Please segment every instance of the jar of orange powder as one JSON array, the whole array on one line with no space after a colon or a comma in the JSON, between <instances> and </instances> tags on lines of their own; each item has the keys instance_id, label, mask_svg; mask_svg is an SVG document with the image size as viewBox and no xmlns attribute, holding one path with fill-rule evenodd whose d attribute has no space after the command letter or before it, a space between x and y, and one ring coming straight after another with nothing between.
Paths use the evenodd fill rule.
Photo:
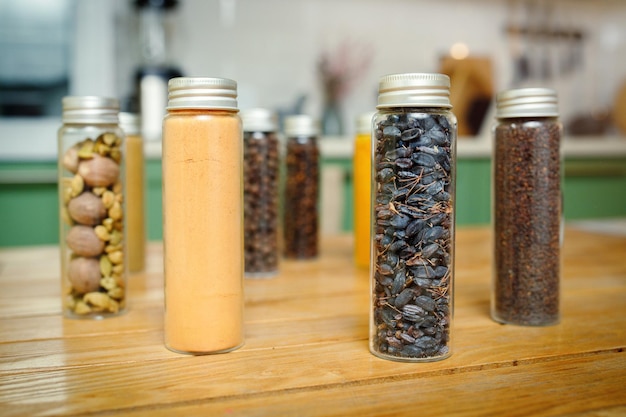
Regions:
<instances>
[{"instance_id":1,"label":"jar of orange powder","mask_svg":"<svg viewBox=\"0 0 626 417\"><path fill-rule=\"evenodd\" d=\"M162 156L163 180L164 256L165 294L165 344L171 350L184 353L199 354L229 352L243 345L243 278L244 274L243 251L243 133L237 105L237 85L235 81L221 78L182 77L169 80L169 101L163 125L163 152Z\"/></svg>"}]
</instances>

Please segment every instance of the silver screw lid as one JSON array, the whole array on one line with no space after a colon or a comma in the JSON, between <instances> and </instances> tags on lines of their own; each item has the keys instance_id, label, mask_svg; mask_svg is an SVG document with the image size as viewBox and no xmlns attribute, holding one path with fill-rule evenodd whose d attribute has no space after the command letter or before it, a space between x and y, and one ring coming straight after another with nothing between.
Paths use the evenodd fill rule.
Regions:
<instances>
[{"instance_id":1,"label":"silver screw lid","mask_svg":"<svg viewBox=\"0 0 626 417\"><path fill-rule=\"evenodd\" d=\"M558 117L558 100L556 91L548 88L523 88L502 91L496 95L496 118L533 117Z\"/></svg>"},{"instance_id":2,"label":"silver screw lid","mask_svg":"<svg viewBox=\"0 0 626 417\"><path fill-rule=\"evenodd\" d=\"M168 83L169 99L167 109L207 109L238 110L237 105L237 84L234 80L223 78L197 77L178 77L170 79Z\"/></svg>"},{"instance_id":3,"label":"silver screw lid","mask_svg":"<svg viewBox=\"0 0 626 417\"><path fill-rule=\"evenodd\" d=\"M141 135L141 120L139 115L134 113L124 112L119 112L119 120L120 128L124 131L126 135Z\"/></svg>"},{"instance_id":4,"label":"silver screw lid","mask_svg":"<svg viewBox=\"0 0 626 417\"><path fill-rule=\"evenodd\" d=\"M118 118L119 108L119 101L115 98L95 96L67 96L62 98L62 122L67 123L88 124L92 123L99 124L117 124L119 120Z\"/></svg>"},{"instance_id":5,"label":"silver screw lid","mask_svg":"<svg viewBox=\"0 0 626 417\"><path fill-rule=\"evenodd\" d=\"M360 114L357 118L356 123L356 129L358 134L371 134L372 128L372 122L375 112L371 111L373 112L368 112Z\"/></svg>"},{"instance_id":6,"label":"silver screw lid","mask_svg":"<svg viewBox=\"0 0 626 417\"><path fill-rule=\"evenodd\" d=\"M317 136L319 133L319 128L317 123L311 116L307 115L292 115L285 118L284 127L285 135L289 137L296 136Z\"/></svg>"},{"instance_id":7,"label":"silver screw lid","mask_svg":"<svg viewBox=\"0 0 626 417\"><path fill-rule=\"evenodd\" d=\"M385 108L414 106L417 107L436 107L451 108L450 97L450 80L447 75L434 73L405 73L401 74L391 74L382 77L379 82L378 109Z\"/></svg>"},{"instance_id":8,"label":"silver screw lid","mask_svg":"<svg viewBox=\"0 0 626 417\"><path fill-rule=\"evenodd\" d=\"M276 114L270 110L263 108L252 108L252 109L241 110L240 116L242 120L243 130L247 132L275 132L278 128L278 124Z\"/></svg>"}]
</instances>

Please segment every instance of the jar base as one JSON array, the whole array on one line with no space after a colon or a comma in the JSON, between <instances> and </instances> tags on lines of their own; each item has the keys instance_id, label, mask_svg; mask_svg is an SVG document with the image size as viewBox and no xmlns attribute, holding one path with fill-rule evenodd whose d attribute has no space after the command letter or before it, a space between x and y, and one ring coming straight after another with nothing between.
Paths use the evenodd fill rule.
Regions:
<instances>
[{"instance_id":1,"label":"jar base","mask_svg":"<svg viewBox=\"0 0 626 417\"><path fill-rule=\"evenodd\" d=\"M278 275L278 270L272 270L274 271L258 272L245 272L243 276L247 279L260 279L260 280L273 278Z\"/></svg>"},{"instance_id":2,"label":"jar base","mask_svg":"<svg viewBox=\"0 0 626 417\"><path fill-rule=\"evenodd\" d=\"M108 312L104 312L84 314L77 314L70 311L64 311L63 316L68 319L77 320L101 320L113 318L126 314L127 309L121 309L117 312L113 313Z\"/></svg>"},{"instance_id":3,"label":"jar base","mask_svg":"<svg viewBox=\"0 0 626 417\"><path fill-rule=\"evenodd\" d=\"M442 360L449 358L453 354L450 351L443 355L428 357L422 357L418 358L414 357L405 357L399 356L389 355L370 349L370 353L379 358L382 359L398 362L411 363L419 363L434 362Z\"/></svg>"},{"instance_id":4,"label":"jar base","mask_svg":"<svg viewBox=\"0 0 626 417\"><path fill-rule=\"evenodd\" d=\"M165 346L167 349L175 353L182 354L197 356L201 356L226 353L234 351L244 346L245 342L243 342L236 346L229 348L222 349L213 351L190 351L177 349L170 346L166 343Z\"/></svg>"},{"instance_id":5,"label":"jar base","mask_svg":"<svg viewBox=\"0 0 626 417\"><path fill-rule=\"evenodd\" d=\"M539 320L532 321L526 320L521 320L507 319L499 316L495 313L492 312L491 315L492 320L500 324L521 326L532 327L545 327L558 325L560 322L560 317L553 318L553 319L537 321Z\"/></svg>"}]
</instances>

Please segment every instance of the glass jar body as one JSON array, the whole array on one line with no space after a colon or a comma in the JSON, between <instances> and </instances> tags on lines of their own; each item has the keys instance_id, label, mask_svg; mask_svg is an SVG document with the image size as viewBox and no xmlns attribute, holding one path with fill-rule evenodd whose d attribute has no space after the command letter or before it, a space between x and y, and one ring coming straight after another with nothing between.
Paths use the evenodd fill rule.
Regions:
<instances>
[{"instance_id":1,"label":"glass jar body","mask_svg":"<svg viewBox=\"0 0 626 417\"><path fill-rule=\"evenodd\" d=\"M494 255L491 309L492 318L498 322L522 325L545 325L556 324L559 320L560 240L562 215L560 138L562 127L556 117L534 118L500 118L494 129L493 174L492 192L493 196L492 220L494 232Z\"/></svg>"},{"instance_id":2,"label":"glass jar body","mask_svg":"<svg viewBox=\"0 0 626 417\"><path fill-rule=\"evenodd\" d=\"M168 111L163 124L163 187L165 314L164 326L166 347L177 352L198 354L228 352L243 345L243 166L243 142L241 122L236 111L180 109Z\"/></svg>"},{"instance_id":3,"label":"glass jar body","mask_svg":"<svg viewBox=\"0 0 626 417\"><path fill-rule=\"evenodd\" d=\"M373 354L386 359L414 362L439 360L451 355L451 330L453 312L455 188L457 122L453 114L445 108L407 108L380 109L373 120L374 159L373 163L372 230L370 341L370 349Z\"/></svg>"},{"instance_id":4,"label":"glass jar body","mask_svg":"<svg viewBox=\"0 0 626 417\"><path fill-rule=\"evenodd\" d=\"M244 193L245 273L247 277L267 277L275 275L278 270L278 241L279 167L279 142L276 132L262 132L244 132Z\"/></svg>"},{"instance_id":5,"label":"glass jar body","mask_svg":"<svg viewBox=\"0 0 626 417\"><path fill-rule=\"evenodd\" d=\"M295 259L311 259L318 256L318 229L319 217L318 213L319 177L319 150L316 136L291 136L287 138L286 151L286 178L284 208L284 257Z\"/></svg>"},{"instance_id":6,"label":"glass jar body","mask_svg":"<svg viewBox=\"0 0 626 417\"><path fill-rule=\"evenodd\" d=\"M124 169L124 135L117 124L77 124L66 123L58 131L58 173L60 229L61 274L64 316L75 318L103 318L124 313L126 306L127 253L126 247Z\"/></svg>"}]
</instances>

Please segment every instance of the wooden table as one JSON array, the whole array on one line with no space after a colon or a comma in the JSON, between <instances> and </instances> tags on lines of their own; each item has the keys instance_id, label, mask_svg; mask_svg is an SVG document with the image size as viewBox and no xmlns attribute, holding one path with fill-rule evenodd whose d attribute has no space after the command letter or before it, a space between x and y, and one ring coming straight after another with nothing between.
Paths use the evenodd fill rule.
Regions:
<instances>
[{"instance_id":1,"label":"wooden table","mask_svg":"<svg viewBox=\"0 0 626 417\"><path fill-rule=\"evenodd\" d=\"M440 362L417 364L397 363L376 358L368 352L368 273L352 267L350 235L323 239L320 260L307 262L282 262L280 275L270 280L246 280L246 346L232 353L208 356L189 356L170 352L163 346L162 246L150 243L147 272L131 277L128 314L101 321L68 320L61 317L57 247L20 248L0 250L0 416L78 415L185 416L393 415L462 415L467 416L578 415L593 416L626 415L626 238L567 229L564 248L564 270L562 286L562 321L558 326L537 328L495 324L489 317L490 279L490 236L488 228L458 229L453 356Z\"/></svg>"}]
</instances>

